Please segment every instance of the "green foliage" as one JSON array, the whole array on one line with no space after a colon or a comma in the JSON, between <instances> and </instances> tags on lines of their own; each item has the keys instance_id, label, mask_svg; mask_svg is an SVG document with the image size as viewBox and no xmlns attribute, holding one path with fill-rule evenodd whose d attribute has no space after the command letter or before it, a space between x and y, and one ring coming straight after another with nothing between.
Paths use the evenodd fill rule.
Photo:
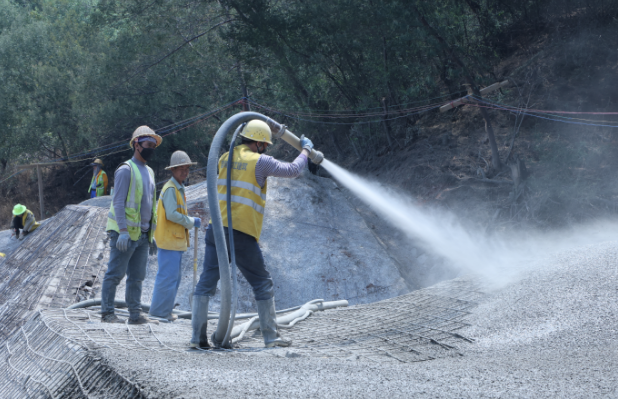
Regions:
<instances>
[{"instance_id":1,"label":"green foliage","mask_svg":"<svg viewBox=\"0 0 618 399\"><path fill-rule=\"evenodd\" d=\"M273 113L274 117L330 146L340 155L353 154L369 156L385 145L404 145L414 139L415 115L383 122L381 112L386 108L391 116L420 100L447 93L455 98L471 78L477 84L494 82L493 66L509 48L507 38L527 26L541 26L546 19L586 8L597 14L614 15L616 10L602 1L585 7L579 0L566 1L534 0L507 2L500 0L445 0L441 2L364 0L318 0L312 1L230 0L191 2L183 0L155 1L125 0L0 0L0 159L2 165L65 158L99 146L126 142L136 127L145 124L157 129L205 112L242 97L245 85L251 98L275 108L308 112L323 122L333 122L323 114L340 109L377 114L369 125L356 118L337 119L341 124L318 125ZM153 164L161 171L173 150L182 149L198 160L204 160L212 136L222 120L241 108L234 106L217 116L165 138ZM129 155L128 146L86 154L85 159L101 155L111 168ZM86 164L86 160L69 165L72 172Z\"/></svg>"}]
</instances>

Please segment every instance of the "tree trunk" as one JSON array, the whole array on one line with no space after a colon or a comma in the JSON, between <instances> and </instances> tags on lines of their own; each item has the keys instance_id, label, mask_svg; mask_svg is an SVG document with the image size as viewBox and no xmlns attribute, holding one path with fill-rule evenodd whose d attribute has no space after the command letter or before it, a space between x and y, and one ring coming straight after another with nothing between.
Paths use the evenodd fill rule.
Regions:
<instances>
[{"instance_id":1,"label":"tree trunk","mask_svg":"<svg viewBox=\"0 0 618 399\"><path fill-rule=\"evenodd\" d=\"M492 153L492 166L496 171L500 170L502 166L496 141L493 129L489 115L486 109L482 107L480 107L481 114L485 122L485 128L488 138L490 146ZM480 99L480 93L477 88L477 95Z\"/></svg>"},{"instance_id":2,"label":"tree trunk","mask_svg":"<svg viewBox=\"0 0 618 399\"><path fill-rule=\"evenodd\" d=\"M462 69L466 80L476 98L481 98L480 90L467 66L457 54L454 48L450 46L446 40L440 35L438 31L431 26L417 7L413 6L419 20L429 33L431 35L435 38L450 56ZM482 116L485 122L485 126L489 141L492 154L492 165L495 170L500 170L502 166L491 122L488 114L485 108L480 108Z\"/></svg>"}]
</instances>

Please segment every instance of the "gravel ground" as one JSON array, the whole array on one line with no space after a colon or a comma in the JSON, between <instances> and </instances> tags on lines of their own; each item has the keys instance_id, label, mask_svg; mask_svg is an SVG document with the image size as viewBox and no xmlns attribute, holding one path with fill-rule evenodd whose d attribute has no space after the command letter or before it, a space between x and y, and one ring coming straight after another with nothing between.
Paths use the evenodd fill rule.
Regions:
<instances>
[{"instance_id":1,"label":"gravel ground","mask_svg":"<svg viewBox=\"0 0 618 399\"><path fill-rule=\"evenodd\" d=\"M471 326L461 331L463 335L474 338L476 342L461 344L450 356L431 361L408 364L384 364L310 357L287 357L285 349L269 350L251 354L187 352L177 353L131 352L108 350L101 354L117 370L142 386L149 396L161 398L236 397L453 397L495 398L528 397L617 397L618 375L614 370L618 364L617 309L618 242L609 242L563 253L546 261L539 262L515 282L487 295L470 317ZM189 337L189 323L185 321L162 329L182 340Z\"/></svg>"}]
</instances>

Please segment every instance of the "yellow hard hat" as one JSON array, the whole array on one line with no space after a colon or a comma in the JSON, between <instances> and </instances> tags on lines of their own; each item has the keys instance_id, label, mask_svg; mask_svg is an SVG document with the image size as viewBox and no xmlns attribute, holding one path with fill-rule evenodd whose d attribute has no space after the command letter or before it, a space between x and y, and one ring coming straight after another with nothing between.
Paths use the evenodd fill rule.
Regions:
<instances>
[{"instance_id":1,"label":"yellow hard hat","mask_svg":"<svg viewBox=\"0 0 618 399\"><path fill-rule=\"evenodd\" d=\"M156 134L152 129L147 126L139 126L133 133L130 143L131 148L134 148L134 141L140 137L146 136L150 136L156 140L156 146L155 148L159 146L160 145L162 141L162 137Z\"/></svg>"},{"instance_id":2,"label":"yellow hard hat","mask_svg":"<svg viewBox=\"0 0 618 399\"><path fill-rule=\"evenodd\" d=\"M95 159L91 165L92 166L98 165L102 167L104 166L104 164L101 159Z\"/></svg>"},{"instance_id":3,"label":"yellow hard hat","mask_svg":"<svg viewBox=\"0 0 618 399\"><path fill-rule=\"evenodd\" d=\"M27 209L26 206L20 204L16 204L13 209L12 213L16 216L22 215Z\"/></svg>"},{"instance_id":4,"label":"yellow hard hat","mask_svg":"<svg viewBox=\"0 0 618 399\"><path fill-rule=\"evenodd\" d=\"M263 121L255 119L248 122L245 126L240 134L240 136L244 137L251 140L259 142L265 142L272 145L272 135L270 127Z\"/></svg>"},{"instance_id":5,"label":"yellow hard hat","mask_svg":"<svg viewBox=\"0 0 618 399\"><path fill-rule=\"evenodd\" d=\"M189 156L183 151L176 151L172 154L170 162L170 166L166 167L165 169L167 170L182 166L188 165L193 166L198 164L195 162L191 162L191 160Z\"/></svg>"}]
</instances>

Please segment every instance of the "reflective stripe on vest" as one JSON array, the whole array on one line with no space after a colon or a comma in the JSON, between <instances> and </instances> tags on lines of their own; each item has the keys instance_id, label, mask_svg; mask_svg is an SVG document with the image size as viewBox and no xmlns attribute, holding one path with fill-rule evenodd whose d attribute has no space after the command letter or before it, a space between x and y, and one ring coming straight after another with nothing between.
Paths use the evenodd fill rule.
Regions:
<instances>
[{"instance_id":1,"label":"reflective stripe on vest","mask_svg":"<svg viewBox=\"0 0 618 399\"><path fill-rule=\"evenodd\" d=\"M261 206L256 203L250 199L243 197L235 195L231 195L231 202L246 205L252 207L254 210L263 215L265 210L264 207ZM227 194L223 194L219 193L218 196L219 201L227 201Z\"/></svg>"},{"instance_id":2,"label":"reflective stripe on vest","mask_svg":"<svg viewBox=\"0 0 618 399\"><path fill-rule=\"evenodd\" d=\"M155 232L155 237L158 247L163 249L177 251L186 251L190 243L188 230L184 226L172 222L167 219L166 211L163 202L163 196L167 189L172 189L175 191L177 207L175 210L183 215L188 216L186 204L186 196L181 195L180 191L176 187L171 178L163 187L160 194L157 206L157 212L158 216L157 229Z\"/></svg>"},{"instance_id":3,"label":"reflective stripe on vest","mask_svg":"<svg viewBox=\"0 0 618 399\"><path fill-rule=\"evenodd\" d=\"M266 194L262 192L261 188L254 186L253 184L242 181L235 180L231 180L231 183L232 187L237 187L249 190L256 194L257 195L259 195L262 199L264 202L266 199ZM226 186L226 179L218 179L217 184L221 186Z\"/></svg>"},{"instance_id":4,"label":"reflective stripe on vest","mask_svg":"<svg viewBox=\"0 0 618 399\"><path fill-rule=\"evenodd\" d=\"M255 167L261 155L254 152L246 145L238 145L234 151L231 175L231 210L233 222L233 229L252 236L259 240L261 233L267 193L267 184L265 183L263 188L258 185L255 175ZM218 197L223 225L228 227L226 194L227 190L226 178L227 174L228 152L219 159L219 175L217 183Z\"/></svg>"},{"instance_id":5,"label":"reflective stripe on vest","mask_svg":"<svg viewBox=\"0 0 618 399\"><path fill-rule=\"evenodd\" d=\"M143 182L137 166L130 160L122 164L130 165L131 175L130 185L126 201L125 202L125 209L127 208L136 210L139 217L136 221L124 216L128 227L139 227L141 233L141 216L140 212L141 208L141 198L143 194ZM138 184L135 184L136 181L141 183L142 191L140 196L139 194L139 202L136 202L137 190ZM116 221L113 204L113 201L108 216L112 220Z\"/></svg>"},{"instance_id":6,"label":"reflective stripe on vest","mask_svg":"<svg viewBox=\"0 0 618 399\"><path fill-rule=\"evenodd\" d=\"M127 225L127 229L132 241L138 241L141 235L141 201L144 187L141 175L137 166L131 159L129 161L122 163L119 167L126 164L130 167L131 173L130 185L125 202L125 218ZM151 219L149 233L149 240L151 243L156 227L157 218L156 207L156 190L153 190L152 214ZM119 232L119 228L116 220L113 199L108 214L108 218L106 230ZM150 167L146 166L154 184L154 173Z\"/></svg>"}]
</instances>

